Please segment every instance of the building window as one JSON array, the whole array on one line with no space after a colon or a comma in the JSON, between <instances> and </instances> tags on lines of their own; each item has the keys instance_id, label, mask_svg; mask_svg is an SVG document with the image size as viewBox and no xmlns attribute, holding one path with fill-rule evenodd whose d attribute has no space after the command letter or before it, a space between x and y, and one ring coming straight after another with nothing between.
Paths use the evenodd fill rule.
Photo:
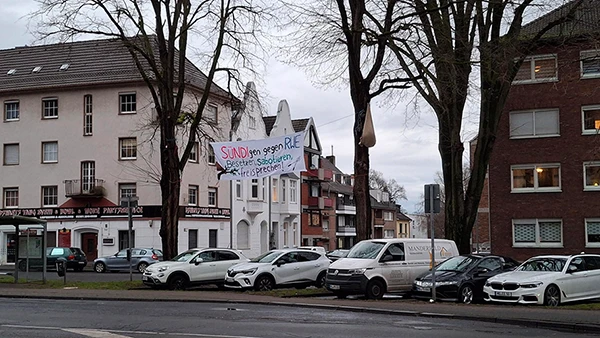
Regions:
<instances>
[{"instance_id":1,"label":"building window","mask_svg":"<svg viewBox=\"0 0 600 338\"><path fill-rule=\"evenodd\" d=\"M120 110L120 114L125 114L136 113L136 93L122 93L124 94L119 94Z\"/></svg>"},{"instance_id":2,"label":"building window","mask_svg":"<svg viewBox=\"0 0 600 338\"><path fill-rule=\"evenodd\" d=\"M189 159L188 160L189 162L198 163L198 152L199 146L198 142L195 142L189 155Z\"/></svg>"},{"instance_id":3,"label":"building window","mask_svg":"<svg viewBox=\"0 0 600 338\"><path fill-rule=\"evenodd\" d=\"M6 165L18 165L19 163L19 144L4 144L4 149L3 164Z\"/></svg>"},{"instance_id":4,"label":"building window","mask_svg":"<svg viewBox=\"0 0 600 338\"><path fill-rule=\"evenodd\" d=\"M52 142L42 142L42 163L57 163L58 161L58 142L54 141Z\"/></svg>"},{"instance_id":5,"label":"building window","mask_svg":"<svg viewBox=\"0 0 600 338\"><path fill-rule=\"evenodd\" d=\"M393 221L393 216L392 212L386 211L383 214L384 220L387 221Z\"/></svg>"},{"instance_id":6,"label":"building window","mask_svg":"<svg viewBox=\"0 0 600 338\"><path fill-rule=\"evenodd\" d=\"M272 182L272 202L278 202L278 179L273 179Z\"/></svg>"},{"instance_id":7,"label":"building window","mask_svg":"<svg viewBox=\"0 0 600 338\"><path fill-rule=\"evenodd\" d=\"M124 201L126 197L130 197L137 196L137 191L136 184L134 183L120 183L119 186L119 202L120 206L123 201Z\"/></svg>"},{"instance_id":8,"label":"building window","mask_svg":"<svg viewBox=\"0 0 600 338\"><path fill-rule=\"evenodd\" d=\"M562 247L562 220L529 219L523 220L513 220L513 247Z\"/></svg>"},{"instance_id":9,"label":"building window","mask_svg":"<svg viewBox=\"0 0 600 338\"><path fill-rule=\"evenodd\" d=\"M293 203L297 203L297 181L295 180L290 180L290 202Z\"/></svg>"},{"instance_id":10,"label":"building window","mask_svg":"<svg viewBox=\"0 0 600 338\"><path fill-rule=\"evenodd\" d=\"M216 161L215 155L214 153L214 149L209 144L207 154L207 158L208 164L213 165L215 165Z\"/></svg>"},{"instance_id":11,"label":"building window","mask_svg":"<svg viewBox=\"0 0 600 338\"><path fill-rule=\"evenodd\" d=\"M319 211L307 210L307 214L308 218L309 226L314 227L321 227L321 214Z\"/></svg>"},{"instance_id":12,"label":"building window","mask_svg":"<svg viewBox=\"0 0 600 338\"><path fill-rule=\"evenodd\" d=\"M7 208L18 208L19 204L19 193L18 188L4 188L4 207Z\"/></svg>"},{"instance_id":13,"label":"building window","mask_svg":"<svg viewBox=\"0 0 600 338\"><path fill-rule=\"evenodd\" d=\"M196 185L189 185L188 190L188 205L195 206L199 205L198 204L198 186Z\"/></svg>"},{"instance_id":14,"label":"building window","mask_svg":"<svg viewBox=\"0 0 600 338\"><path fill-rule=\"evenodd\" d=\"M319 155L317 154L310 154L309 152L308 157L308 165L309 169L314 170L318 169L319 167Z\"/></svg>"},{"instance_id":15,"label":"building window","mask_svg":"<svg viewBox=\"0 0 600 338\"><path fill-rule=\"evenodd\" d=\"M550 109L546 110L538 110L528 111L510 112L510 138L548 137L553 136L559 136L559 111L556 109Z\"/></svg>"},{"instance_id":16,"label":"building window","mask_svg":"<svg viewBox=\"0 0 600 338\"><path fill-rule=\"evenodd\" d=\"M56 186L44 186L46 187L42 187L42 207L54 207L58 206L58 187Z\"/></svg>"},{"instance_id":17,"label":"building window","mask_svg":"<svg viewBox=\"0 0 600 338\"><path fill-rule=\"evenodd\" d=\"M514 79L513 84L524 83L545 82L558 81L557 68L557 55L537 55L528 57L524 60Z\"/></svg>"},{"instance_id":18,"label":"building window","mask_svg":"<svg viewBox=\"0 0 600 338\"><path fill-rule=\"evenodd\" d=\"M4 105L5 109L5 120L8 121L18 121L20 117L19 111L20 111L19 101L6 101Z\"/></svg>"},{"instance_id":19,"label":"building window","mask_svg":"<svg viewBox=\"0 0 600 338\"><path fill-rule=\"evenodd\" d=\"M217 189L215 188L208 188L208 206L212 207L216 207L217 205Z\"/></svg>"},{"instance_id":20,"label":"building window","mask_svg":"<svg viewBox=\"0 0 600 338\"><path fill-rule=\"evenodd\" d=\"M267 182L268 179L270 180L270 178L265 178L263 178L262 181L262 197L263 201L266 200L267 200L266 192L266 188L268 183Z\"/></svg>"},{"instance_id":21,"label":"building window","mask_svg":"<svg viewBox=\"0 0 600 338\"><path fill-rule=\"evenodd\" d=\"M286 183L285 179L281 179L281 183L282 191L281 199L282 203L285 203L286 201Z\"/></svg>"},{"instance_id":22,"label":"building window","mask_svg":"<svg viewBox=\"0 0 600 338\"><path fill-rule=\"evenodd\" d=\"M600 218L593 219L585 219L586 233L586 247L600 247Z\"/></svg>"},{"instance_id":23,"label":"building window","mask_svg":"<svg viewBox=\"0 0 600 338\"><path fill-rule=\"evenodd\" d=\"M120 160L129 160L136 159L137 155L137 143L136 138L120 138L119 141L120 156Z\"/></svg>"},{"instance_id":24,"label":"building window","mask_svg":"<svg viewBox=\"0 0 600 338\"><path fill-rule=\"evenodd\" d=\"M45 99L42 99L42 118L45 119L49 119L58 118L58 99L56 98L49 98Z\"/></svg>"},{"instance_id":25,"label":"building window","mask_svg":"<svg viewBox=\"0 0 600 338\"><path fill-rule=\"evenodd\" d=\"M237 225L237 249L250 249L250 228L248 224L244 221L240 221Z\"/></svg>"},{"instance_id":26,"label":"building window","mask_svg":"<svg viewBox=\"0 0 600 338\"><path fill-rule=\"evenodd\" d=\"M82 192L88 192L92 190L95 186L95 161L82 161L81 164L81 176L82 188Z\"/></svg>"},{"instance_id":27,"label":"building window","mask_svg":"<svg viewBox=\"0 0 600 338\"><path fill-rule=\"evenodd\" d=\"M259 198L258 194L259 190L259 184L258 179L252 179L251 182L251 198L253 199L257 199Z\"/></svg>"},{"instance_id":28,"label":"building window","mask_svg":"<svg viewBox=\"0 0 600 338\"><path fill-rule=\"evenodd\" d=\"M512 192L541 192L545 191L554 192L561 192L560 164L540 164L538 165L515 165L511 167L512 177Z\"/></svg>"},{"instance_id":29,"label":"building window","mask_svg":"<svg viewBox=\"0 0 600 338\"><path fill-rule=\"evenodd\" d=\"M581 78L592 78L600 76L600 50L589 50L585 51L580 51Z\"/></svg>"},{"instance_id":30,"label":"building window","mask_svg":"<svg viewBox=\"0 0 600 338\"><path fill-rule=\"evenodd\" d=\"M205 109L205 119L210 122L217 123L217 116L218 110L216 106L212 105L207 105Z\"/></svg>"},{"instance_id":31,"label":"building window","mask_svg":"<svg viewBox=\"0 0 600 338\"><path fill-rule=\"evenodd\" d=\"M235 195L237 199L241 199L243 198L242 193L242 183L240 180L236 180L235 183Z\"/></svg>"},{"instance_id":32,"label":"building window","mask_svg":"<svg viewBox=\"0 0 600 338\"><path fill-rule=\"evenodd\" d=\"M384 238L388 239L390 238L394 238L394 230L384 230Z\"/></svg>"},{"instance_id":33,"label":"building window","mask_svg":"<svg viewBox=\"0 0 600 338\"><path fill-rule=\"evenodd\" d=\"M130 247L129 244L129 231L127 230L120 230L118 231L119 243L119 250L122 250L135 247L135 230L132 230L132 242ZM119 256L122 253L118 253ZM125 255L126 257L126 253L125 251Z\"/></svg>"},{"instance_id":34,"label":"building window","mask_svg":"<svg viewBox=\"0 0 600 338\"><path fill-rule=\"evenodd\" d=\"M592 106L586 106L582 107L582 134L598 134L600 130L600 105L596 105Z\"/></svg>"},{"instance_id":35,"label":"building window","mask_svg":"<svg viewBox=\"0 0 600 338\"><path fill-rule=\"evenodd\" d=\"M249 128L252 129L256 129L256 118L251 116L250 118L249 116Z\"/></svg>"},{"instance_id":36,"label":"building window","mask_svg":"<svg viewBox=\"0 0 600 338\"><path fill-rule=\"evenodd\" d=\"M584 190L600 190L600 162L584 162Z\"/></svg>"},{"instance_id":37,"label":"building window","mask_svg":"<svg viewBox=\"0 0 600 338\"><path fill-rule=\"evenodd\" d=\"M93 121L92 108L93 110L92 101L92 95L85 95L84 98L84 126L83 124L84 130L84 136L89 136L93 134Z\"/></svg>"},{"instance_id":38,"label":"building window","mask_svg":"<svg viewBox=\"0 0 600 338\"><path fill-rule=\"evenodd\" d=\"M319 197L320 195L320 184L316 183L317 184L314 183L310 184L310 196L313 197Z\"/></svg>"},{"instance_id":39,"label":"building window","mask_svg":"<svg viewBox=\"0 0 600 338\"><path fill-rule=\"evenodd\" d=\"M288 222L284 222L283 225L283 245L284 247L288 247L288 226L289 226Z\"/></svg>"}]
</instances>

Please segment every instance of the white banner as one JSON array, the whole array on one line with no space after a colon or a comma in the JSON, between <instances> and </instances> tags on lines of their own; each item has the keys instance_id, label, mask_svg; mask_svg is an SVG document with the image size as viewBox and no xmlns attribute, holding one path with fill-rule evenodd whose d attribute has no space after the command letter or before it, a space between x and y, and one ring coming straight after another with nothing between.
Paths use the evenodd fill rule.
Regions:
<instances>
[{"instance_id":1,"label":"white banner","mask_svg":"<svg viewBox=\"0 0 600 338\"><path fill-rule=\"evenodd\" d=\"M222 169L219 175L219 180L241 180L254 179L288 173L297 173L306 169L304 158L304 132L300 132L279 137L273 137L264 139L233 142L219 142L209 143L213 148L216 161Z\"/></svg>"}]
</instances>

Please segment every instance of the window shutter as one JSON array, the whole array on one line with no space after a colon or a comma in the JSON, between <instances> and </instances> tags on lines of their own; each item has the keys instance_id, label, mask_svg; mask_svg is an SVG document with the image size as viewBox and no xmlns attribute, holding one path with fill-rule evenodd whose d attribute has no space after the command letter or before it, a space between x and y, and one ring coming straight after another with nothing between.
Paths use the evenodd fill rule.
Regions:
<instances>
[{"instance_id":1,"label":"window shutter","mask_svg":"<svg viewBox=\"0 0 600 338\"><path fill-rule=\"evenodd\" d=\"M19 147L18 143L13 145L5 145L4 149L5 153L4 156L4 160L5 164L10 165L14 165L19 164Z\"/></svg>"}]
</instances>

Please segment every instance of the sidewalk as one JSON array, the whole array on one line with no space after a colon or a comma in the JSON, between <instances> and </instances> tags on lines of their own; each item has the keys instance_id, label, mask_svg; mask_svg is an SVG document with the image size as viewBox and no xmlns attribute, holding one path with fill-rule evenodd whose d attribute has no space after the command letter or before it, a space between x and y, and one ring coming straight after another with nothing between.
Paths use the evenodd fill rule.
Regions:
<instances>
[{"instance_id":1,"label":"sidewalk","mask_svg":"<svg viewBox=\"0 0 600 338\"><path fill-rule=\"evenodd\" d=\"M149 301L200 302L219 302L243 304L256 304L305 307L347 311L379 313L394 315L448 318L492 322L568 331L600 333L600 317L597 311L559 309L548 309L540 306L504 305L469 305L450 303L440 303L430 304L424 301L406 300L384 300L380 301L362 300L328 299L302 297L282 298L270 296L254 295L242 292L222 291L200 291L136 290L98 290L76 289L32 289L13 284L0 284L0 298L26 298L92 300Z\"/></svg>"}]
</instances>

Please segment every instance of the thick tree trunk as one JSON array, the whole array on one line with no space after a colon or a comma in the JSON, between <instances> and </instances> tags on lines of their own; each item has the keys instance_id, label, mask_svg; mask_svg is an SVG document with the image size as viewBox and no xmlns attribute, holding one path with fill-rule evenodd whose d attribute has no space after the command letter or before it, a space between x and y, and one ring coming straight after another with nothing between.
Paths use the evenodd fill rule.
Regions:
<instances>
[{"instance_id":1,"label":"thick tree trunk","mask_svg":"<svg viewBox=\"0 0 600 338\"><path fill-rule=\"evenodd\" d=\"M369 161L369 148L359 144L363 129L368 102L368 90L358 91L352 91L355 113L354 136L354 183L353 190L356 207L356 223L357 241L359 241L371 238L372 224L370 196L369 177L370 162Z\"/></svg>"},{"instance_id":2,"label":"thick tree trunk","mask_svg":"<svg viewBox=\"0 0 600 338\"><path fill-rule=\"evenodd\" d=\"M162 172L160 184L161 188L162 204L161 226L159 234L162 240L163 256L164 260L168 260L176 256L178 252L178 236L179 204L180 190L181 186L178 151L175 139L175 128L174 124L167 122L162 130L161 137L161 166Z\"/></svg>"}]
</instances>

